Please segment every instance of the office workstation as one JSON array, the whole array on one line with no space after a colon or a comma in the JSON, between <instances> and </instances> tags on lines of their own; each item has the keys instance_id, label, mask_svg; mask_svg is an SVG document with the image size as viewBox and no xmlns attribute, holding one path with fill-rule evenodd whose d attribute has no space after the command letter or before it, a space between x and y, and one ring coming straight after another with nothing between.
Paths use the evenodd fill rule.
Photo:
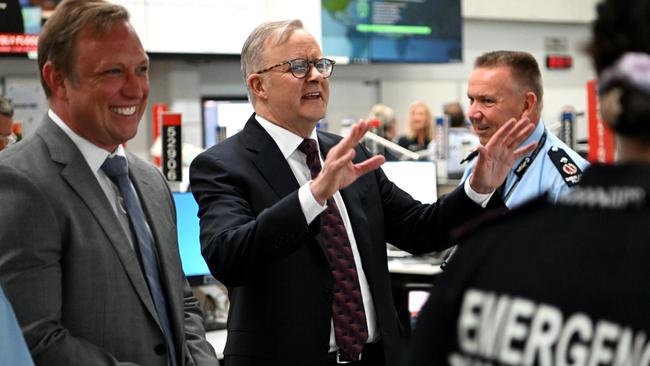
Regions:
<instances>
[{"instance_id":1,"label":"office workstation","mask_svg":"<svg viewBox=\"0 0 650 366\"><path fill-rule=\"evenodd\" d=\"M284 1L254 0L226 4L214 2L147 2L115 0L130 13L129 22L74 38L76 43L94 37L108 45L124 38L132 51L101 49L88 55L131 57L117 63L127 71L96 84L77 84L70 74L50 73L58 67L36 58L39 34L57 7L22 0L24 33L0 29L0 94L11 100L12 129L0 136L9 149L0 155L5 192L26 190L28 197L49 183L43 175L25 168L26 181L9 166L33 161L24 150L43 139L54 163L40 170L57 176L38 202L56 201L53 211L36 209L20 201L25 194L9 197L49 230L47 267L64 274L47 276L48 289L62 293L57 302L17 307L16 316L28 340L62 330L67 342L86 337L91 345L86 360L119 358L185 364L192 354L206 361L213 357L206 340L220 359L237 365L237 357L283 359L293 353L288 345L301 343L296 358L324 364L396 364L402 351L392 347L398 338L408 339L441 273L453 229L493 208L492 194L507 200L514 189L534 185L521 180L529 163L549 159L544 171L530 170L568 186L576 185L585 167L579 155L595 154L592 161L612 161L611 136L590 139L603 121L598 116L595 75L583 50L594 15L595 0L576 6L556 0L531 13L498 0L488 8L472 1L437 0L393 2L352 0L349 4L312 0L297 7ZM477 77L475 60L501 49L514 49L539 64L545 95L525 105L541 106L532 120L517 117L500 130L479 118ZM0 275L11 302L42 284L9 274L21 263L35 263L40 251L14 251L4 239ZM104 97L108 101L108 120L126 122L116 135L108 123L85 129L74 121ZM117 343L94 344L124 319L131 319L146 340L134 332ZM94 272L86 265L69 267L79 250L84 258L92 253L81 239L86 234L102 251ZM485 161L476 158L477 146L482 146L481 157L507 156L496 163L519 162L515 170L486 174ZM115 99L91 89L79 95L65 92L124 79ZM80 163L74 175L52 173L73 156L84 157L99 185ZM48 343L34 353L35 364L56 360L58 344ZM56 318L51 329L27 326L45 312ZM255 53L279 28L286 32L268 52ZM333 159L345 160L364 175L331 169ZM103 163L86 156L96 147L111 156ZM555 158L545 143L578 153ZM126 156L128 174L108 160ZM462 117L457 125L447 106L458 104ZM16 231L4 228L0 237L16 242ZM342 325L353 324L352 340L344 340ZM92 286L93 274L109 289L110 294ZM134 312L110 310L119 305L120 296ZM88 56L76 61L86 66L104 59ZM53 143L68 147L63 161ZM59 318L48 313L59 304L64 314ZM300 19L275 29L278 20ZM294 44L310 45L299 54L292 48ZM92 317L106 316L106 329ZM371 114L377 105L389 116ZM270 30L255 31L260 24L270 24ZM87 312L79 312L82 303L92 304ZM476 182L463 179L476 170ZM70 291L70 283L82 284Z\"/></svg>"}]
</instances>

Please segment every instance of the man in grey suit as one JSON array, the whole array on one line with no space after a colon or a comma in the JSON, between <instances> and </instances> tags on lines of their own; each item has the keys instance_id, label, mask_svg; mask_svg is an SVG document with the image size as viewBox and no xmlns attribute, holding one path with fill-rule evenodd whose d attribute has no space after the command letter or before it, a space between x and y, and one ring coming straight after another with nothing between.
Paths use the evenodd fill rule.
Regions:
<instances>
[{"instance_id":1,"label":"man in grey suit","mask_svg":"<svg viewBox=\"0 0 650 366\"><path fill-rule=\"evenodd\" d=\"M51 108L35 134L0 155L0 279L13 306L35 363L41 365L149 365L153 366L218 365L214 351L207 341L197 300L193 297L181 268L176 237L175 212L170 193L162 174L149 164L124 151L122 144L133 137L146 106L148 94L148 58L124 8L101 0L66 0L60 4L46 24L39 40L38 55L42 83Z\"/></svg>"}]
</instances>

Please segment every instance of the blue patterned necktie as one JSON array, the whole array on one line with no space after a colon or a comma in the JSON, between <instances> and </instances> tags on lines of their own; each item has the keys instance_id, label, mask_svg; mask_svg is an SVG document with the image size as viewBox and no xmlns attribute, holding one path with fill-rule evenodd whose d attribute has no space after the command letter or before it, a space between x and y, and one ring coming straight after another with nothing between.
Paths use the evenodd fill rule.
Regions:
<instances>
[{"instance_id":1,"label":"blue patterned necktie","mask_svg":"<svg viewBox=\"0 0 650 366\"><path fill-rule=\"evenodd\" d=\"M351 360L358 360L368 337L368 331L365 312L355 263L348 236L339 211L333 197L327 200L327 209L320 214L320 230L316 237L319 242L324 246L330 264L330 268L335 281L333 291L332 318L334 326L336 344ZM306 139L298 146L299 150L306 154L306 162L311 174L311 179L315 179L321 170L321 166L316 141L312 139Z\"/></svg>"},{"instance_id":2,"label":"blue patterned necktie","mask_svg":"<svg viewBox=\"0 0 650 366\"><path fill-rule=\"evenodd\" d=\"M144 272L165 339L169 353L170 362L171 366L177 366L176 355L172 333L170 318L161 282L154 241L147 227L144 213L128 175L128 169L126 160L123 156L107 157L101 168L105 173L118 187L123 199L131 226L137 241Z\"/></svg>"}]
</instances>

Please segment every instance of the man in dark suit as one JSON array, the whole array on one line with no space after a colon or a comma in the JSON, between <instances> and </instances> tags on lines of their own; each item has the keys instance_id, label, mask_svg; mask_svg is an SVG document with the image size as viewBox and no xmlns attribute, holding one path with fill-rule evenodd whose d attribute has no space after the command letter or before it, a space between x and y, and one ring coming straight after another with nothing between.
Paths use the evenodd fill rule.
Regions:
<instances>
[{"instance_id":1,"label":"man in dark suit","mask_svg":"<svg viewBox=\"0 0 650 366\"><path fill-rule=\"evenodd\" d=\"M390 242L410 252L420 253L448 247L448 228L484 211L482 207L469 198L463 186L434 205L423 205L395 186L378 168L385 158L379 156L371 157L358 143L368 129L368 123L357 123L346 138L314 130L326 111L333 61L323 58L319 45L298 20L261 24L249 37L242 48L242 69L255 112L241 132L197 157L190 169L191 186L200 208L202 253L214 276L228 286L230 301L227 344L224 352L226 365L324 365L349 362L354 365L396 365L402 344L399 325L392 298L385 243ZM499 134L498 141L481 149L481 167L472 180L473 194L486 193L479 198L483 203L502 181L514 159L532 148L512 149L532 127L528 121L513 121Z\"/></svg>"},{"instance_id":2,"label":"man in dark suit","mask_svg":"<svg viewBox=\"0 0 650 366\"><path fill-rule=\"evenodd\" d=\"M39 66L50 109L36 133L14 147L0 153L0 279L13 306L36 365L217 365L216 355L206 340L200 311L182 272L176 239L175 212L169 189L161 173L148 163L124 151L122 144L133 137L146 106L149 88L147 56L124 8L101 0L73 0L62 2L49 19L39 39Z\"/></svg>"}]
</instances>

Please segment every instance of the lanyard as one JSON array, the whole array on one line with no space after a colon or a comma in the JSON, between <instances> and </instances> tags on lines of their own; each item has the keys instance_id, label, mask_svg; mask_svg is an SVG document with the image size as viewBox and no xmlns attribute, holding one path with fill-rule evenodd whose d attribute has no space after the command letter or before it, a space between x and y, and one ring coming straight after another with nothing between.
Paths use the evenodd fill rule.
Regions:
<instances>
[{"instance_id":1,"label":"lanyard","mask_svg":"<svg viewBox=\"0 0 650 366\"><path fill-rule=\"evenodd\" d=\"M517 179L513 185L503 197L503 202L505 203L513 192L534 160L545 143L547 136L547 131L545 128L543 134L541 137L536 148L530 155L525 157L517 166L514 171L514 172L517 177Z\"/></svg>"}]
</instances>

